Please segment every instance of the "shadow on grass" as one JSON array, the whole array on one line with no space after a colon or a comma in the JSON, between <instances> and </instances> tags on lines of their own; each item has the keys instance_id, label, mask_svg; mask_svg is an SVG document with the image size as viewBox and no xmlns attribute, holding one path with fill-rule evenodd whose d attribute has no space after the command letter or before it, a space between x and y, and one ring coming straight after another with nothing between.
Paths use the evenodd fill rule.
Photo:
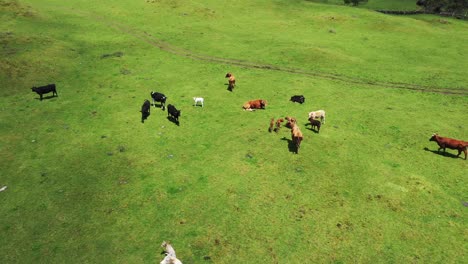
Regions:
<instances>
[{"instance_id":1,"label":"shadow on grass","mask_svg":"<svg viewBox=\"0 0 468 264\"><path fill-rule=\"evenodd\" d=\"M426 147L423 150L430 152L431 152L438 155L447 157L452 158L461 158L463 159L462 155L460 156L458 156L454 154L447 152L442 152L444 151L439 152L438 150L431 150Z\"/></svg>"},{"instance_id":2,"label":"shadow on grass","mask_svg":"<svg viewBox=\"0 0 468 264\"><path fill-rule=\"evenodd\" d=\"M151 104L156 108L156 107L161 109L163 112L165 109L165 105L162 104L164 103L158 103L160 104L155 103Z\"/></svg>"},{"instance_id":3,"label":"shadow on grass","mask_svg":"<svg viewBox=\"0 0 468 264\"><path fill-rule=\"evenodd\" d=\"M43 96L42 99L44 100L54 98L59 96L49 95L47 96ZM39 97L35 98L35 100L42 100L40 99L42 98Z\"/></svg>"},{"instance_id":4,"label":"shadow on grass","mask_svg":"<svg viewBox=\"0 0 468 264\"><path fill-rule=\"evenodd\" d=\"M306 129L311 131L317 134L319 134L319 131L315 129L313 129L310 123L306 123L304 126L306 127Z\"/></svg>"},{"instance_id":5,"label":"shadow on grass","mask_svg":"<svg viewBox=\"0 0 468 264\"><path fill-rule=\"evenodd\" d=\"M293 141L292 140L285 137L284 136L281 140L289 141L288 142L288 150L293 153L297 153L296 151L296 147Z\"/></svg>"},{"instance_id":6,"label":"shadow on grass","mask_svg":"<svg viewBox=\"0 0 468 264\"><path fill-rule=\"evenodd\" d=\"M230 87L228 83L223 84L227 86L227 90L231 92L233 92L233 90L231 86Z\"/></svg>"},{"instance_id":7,"label":"shadow on grass","mask_svg":"<svg viewBox=\"0 0 468 264\"><path fill-rule=\"evenodd\" d=\"M175 119L175 118L171 116L167 116L167 119L178 126L180 125L179 121Z\"/></svg>"}]
</instances>

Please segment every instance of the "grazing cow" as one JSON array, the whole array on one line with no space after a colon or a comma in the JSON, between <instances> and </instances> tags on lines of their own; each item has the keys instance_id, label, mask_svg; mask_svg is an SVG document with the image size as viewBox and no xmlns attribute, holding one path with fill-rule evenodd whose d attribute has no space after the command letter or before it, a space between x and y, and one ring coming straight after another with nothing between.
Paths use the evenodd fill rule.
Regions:
<instances>
[{"instance_id":1,"label":"grazing cow","mask_svg":"<svg viewBox=\"0 0 468 264\"><path fill-rule=\"evenodd\" d=\"M324 124L325 122L325 111L323 110L316 110L318 111L310 112L309 114L309 118L311 118L315 119L320 118L322 123Z\"/></svg>"},{"instance_id":2,"label":"grazing cow","mask_svg":"<svg viewBox=\"0 0 468 264\"><path fill-rule=\"evenodd\" d=\"M58 96L56 89L56 85L54 84L48 84L48 85L37 87L33 87L31 88L33 92L36 92L39 96L40 94L40 99L42 102L43 96L43 94L46 94L52 92L53 94L53 96Z\"/></svg>"},{"instance_id":3,"label":"grazing cow","mask_svg":"<svg viewBox=\"0 0 468 264\"><path fill-rule=\"evenodd\" d=\"M194 106L198 105L199 102L203 108L204 104L204 98L198 97L193 97L194 102Z\"/></svg>"},{"instance_id":4,"label":"grazing cow","mask_svg":"<svg viewBox=\"0 0 468 264\"><path fill-rule=\"evenodd\" d=\"M235 83L236 81L234 75L231 74L233 73L227 73L225 77L226 78L230 78L228 79L229 83L228 87L229 91L233 91L234 87L235 87Z\"/></svg>"},{"instance_id":5,"label":"grazing cow","mask_svg":"<svg viewBox=\"0 0 468 264\"><path fill-rule=\"evenodd\" d=\"M286 127L291 128L293 128L294 124L295 126L296 124L297 123L295 118L294 117L290 117L288 116L284 118L287 120Z\"/></svg>"},{"instance_id":6,"label":"grazing cow","mask_svg":"<svg viewBox=\"0 0 468 264\"><path fill-rule=\"evenodd\" d=\"M302 95L295 95L291 97L290 101L295 102L299 102L297 103L303 104L305 101L305 97Z\"/></svg>"},{"instance_id":7,"label":"grazing cow","mask_svg":"<svg viewBox=\"0 0 468 264\"><path fill-rule=\"evenodd\" d=\"M244 110L247 110L252 111L255 109L265 109L265 107L267 104L266 100L258 99L257 100L253 100L246 102L243 106Z\"/></svg>"},{"instance_id":8,"label":"grazing cow","mask_svg":"<svg viewBox=\"0 0 468 264\"><path fill-rule=\"evenodd\" d=\"M178 119L181 115L181 110L177 110L176 107L171 104L169 104L168 107L168 116L170 116L174 118L177 124L179 123L179 119Z\"/></svg>"},{"instance_id":9,"label":"grazing cow","mask_svg":"<svg viewBox=\"0 0 468 264\"><path fill-rule=\"evenodd\" d=\"M145 100L141 108L142 117L141 122L144 123L144 120L147 119L147 118L150 114L150 101L146 100Z\"/></svg>"},{"instance_id":10,"label":"grazing cow","mask_svg":"<svg viewBox=\"0 0 468 264\"><path fill-rule=\"evenodd\" d=\"M300 145L303 139L303 135L298 126L296 125L298 124L294 124L291 130L292 141L294 144L296 148L296 153L297 155L300 147Z\"/></svg>"},{"instance_id":11,"label":"grazing cow","mask_svg":"<svg viewBox=\"0 0 468 264\"><path fill-rule=\"evenodd\" d=\"M284 119L280 118L277 120L276 121L276 126L274 130L275 132L279 132L279 131L281 127L281 123L284 122Z\"/></svg>"},{"instance_id":12,"label":"grazing cow","mask_svg":"<svg viewBox=\"0 0 468 264\"><path fill-rule=\"evenodd\" d=\"M275 124L275 120L273 117L270 122L269 129L268 129L270 133L272 132Z\"/></svg>"},{"instance_id":13,"label":"grazing cow","mask_svg":"<svg viewBox=\"0 0 468 264\"><path fill-rule=\"evenodd\" d=\"M311 117L311 118L308 119L311 125L312 129L314 129L315 128L317 132L318 133L319 133L321 125L321 122L318 120L316 120Z\"/></svg>"},{"instance_id":14,"label":"grazing cow","mask_svg":"<svg viewBox=\"0 0 468 264\"><path fill-rule=\"evenodd\" d=\"M457 157L459 157L462 151L464 152L465 156L465 161L467 158L467 152L468 142L463 141L450 138L442 137L437 134L433 134L429 141L435 141L439 146L438 153L442 148L445 153L447 147L448 148L451 149L458 150L458 154Z\"/></svg>"},{"instance_id":15,"label":"grazing cow","mask_svg":"<svg viewBox=\"0 0 468 264\"><path fill-rule=\"evenodd\" d=\"M164 259L159 263L161 264L182 264L182 262L178 259L177 259L175 251L171 244L170 244L165 241L162 242L161 246L164 250L165 255L166 255Z\"/></svg>"},{"instance_id":16,"label":"grazing cow","mask_svg":"<svg viewBox=\"0 0 468 264\"><path fill-rule=\"evenodd\" d=\"M155 108L156 106L156 102L159 102L162 110L165 110L165 105L167 97L163 94L158 92L153 92L152 90L151 94L152 100L153 98L153 104Z\"/></svg>"}]
</instances>

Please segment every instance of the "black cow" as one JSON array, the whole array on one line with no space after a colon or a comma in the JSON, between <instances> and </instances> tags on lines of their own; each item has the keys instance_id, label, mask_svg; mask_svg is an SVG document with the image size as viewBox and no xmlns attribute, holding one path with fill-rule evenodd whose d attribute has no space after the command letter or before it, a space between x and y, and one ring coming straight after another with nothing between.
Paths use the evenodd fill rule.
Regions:
<instances>
[{"instance_id":1,"label":"black cow","mask_svg":"<svg viewBox=\"0 0 468 264\"><path fill-rule=\"evenodd\" d=\"M152 90L151 94L152 100L153 98L153 104L155 108L156 106L156 102L159 102L162 110L165 110L165 105L167 97L163 94L158 92L153 92Z\"/></svg>"},{"instance_id":2,"label":"black cow","mask_svg":"<svg viewBox=\"0 0 468 264\"><path fill-rule=\"evenodd\" d=\"M170 116L175 120L177 124L179 124L179 120L178 119L181 114L181 111L176 109L176 107L171 104L169 104L168 107L168 117Z\"/></svg>"},{"instance_id":3,"label":"black cow","mask_svg":"<svg viewBox=\"0 0 468 264\"><path fill-rule=\"evenodd\" d=\"M301 104L305 102L305 97L302 95L295 95L291 97L290 101L295 102L297 102Z\"/></svg>"},{"instance_id":4,"label":"black cow","mask_svg":"<svg viewBox=\"0 0 468 264\"><path fill-rule=\"evenodd\" d=\"M53 96L58 96L56 89L56 85L54 84L48 84L48 85L37 87L33 87L31 88L33 92L35 92L40 95L40 98L41 102L43 98L43 94L46 94L52 92L53 94Z\"/></svg>"},{"instance_id":5,"label":"black cow","mask_svg":"<svg viewBox=\"0 0 468 264\"><path fill-rule=\"evenodd\" d=\"M145 100L143 104L140 112L142 113L142 117L141 122L144 123L144 120L147 119L150 114L150 101L146 100Z\"/></svg>"}]
</instances>

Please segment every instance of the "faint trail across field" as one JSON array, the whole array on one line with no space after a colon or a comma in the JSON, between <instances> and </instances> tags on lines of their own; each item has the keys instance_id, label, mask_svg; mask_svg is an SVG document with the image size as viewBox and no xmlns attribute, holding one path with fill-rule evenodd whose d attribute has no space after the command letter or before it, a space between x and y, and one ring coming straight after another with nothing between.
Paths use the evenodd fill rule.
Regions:
<instances>
[{"instance_id":1,"label":"faint trail across field","mask_svg":"<svg viewBox=\"0 0 468 264\"><path fill-rule=\"evenodd\" d=\"M459 95L468 95L468 89L464 88L444 88L432 86L427 86L405 83L388 82L367 80L358 78L335 74L331 74L297 68L279 66L257 63L249 61L223 58L195 53L189 50L183 49L166 42L145 31L141 31L123 24L114 19L104 17L100 15L86 13L72 9L67 9L67 11L77 15L84 16L106 25L114 29L138 39L162 50L176 55L202 61L232 65L246 68L261 69L266 70L283 72L308 76L354 84L386 88L401 89L444 94Z\"/></svg>"}]
</instances>

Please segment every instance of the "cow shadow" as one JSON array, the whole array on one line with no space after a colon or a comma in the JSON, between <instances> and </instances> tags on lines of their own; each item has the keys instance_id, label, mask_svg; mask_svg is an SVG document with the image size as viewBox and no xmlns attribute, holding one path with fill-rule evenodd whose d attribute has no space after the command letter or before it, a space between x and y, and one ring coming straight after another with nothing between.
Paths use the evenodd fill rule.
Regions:
<instances>
[{"instance_id":1,"label":"cow shadow","mask_svg":"<svg viewBox=\"0 0 468 264\"><path fill-rule=\"evenodd\" d=\"M459 156L458 156L455 154L447 152L442 152L444 151L439 152L438 150L431 150L426 147L424 148L423 149L423 150L434 153L435 154L442 156L451 158L455 158L456 159L461 157L463 160L463 157Z\"/></svg>"},{"instance_id":2,"label":"cow shadow","mask_svg":"<svg viewBox=\"0 0 468 264\"><path fill-rule=\"evenodd\" d=\"M294 153L296 153L296 147L294 143L291 139L284 137L280 139L288 142L288 148L289 152Z\"/></svg>"},{"instance_id":3,"label":"cow shadow","mask_svg":"<svg viewBox=\"0 0 468 264\"><path fill-rule=\"evenodd\" d=\"M175 119L175 118L171 116L167 116L167 119L171 122L177 125L177 126L181 126L180 125L179 121Z\"/></svg>"},{"instance_id":4,"label":"cow shadow","mask_svg":"<svg viewBox=\"0 0 468 264\"><path fill-rule=\"evenodd\" d=\"M161 109L163 112L165 110L165 106L161 103L159 104L153 103L152 106L157 107Z\"/></svg>"},{"instance_id":5,"label":"cow shadow","mask_svg":"<svg viewBox=\"0 0 468 264\"><path fill-rule=\"evenodd\" d=\"M49 95L48 96L43 96L42 99L43 100L47 99L46 100L54 98L59 96ZM38 97L34 99L38 100L41 100L41 98L40 97Z\"/></svg>"},{"instance_id":6,"label":"cow shadow","mask_svg":"<svg viewBox=\"0 0 468 264\"><path fill-rule=\"evenodd\" d=\"M319 131L317 129L313 129L310 123L307 123L304 125L306 129L311 131L317 134L319 134Z\"/></svg>"}]
</instances>

